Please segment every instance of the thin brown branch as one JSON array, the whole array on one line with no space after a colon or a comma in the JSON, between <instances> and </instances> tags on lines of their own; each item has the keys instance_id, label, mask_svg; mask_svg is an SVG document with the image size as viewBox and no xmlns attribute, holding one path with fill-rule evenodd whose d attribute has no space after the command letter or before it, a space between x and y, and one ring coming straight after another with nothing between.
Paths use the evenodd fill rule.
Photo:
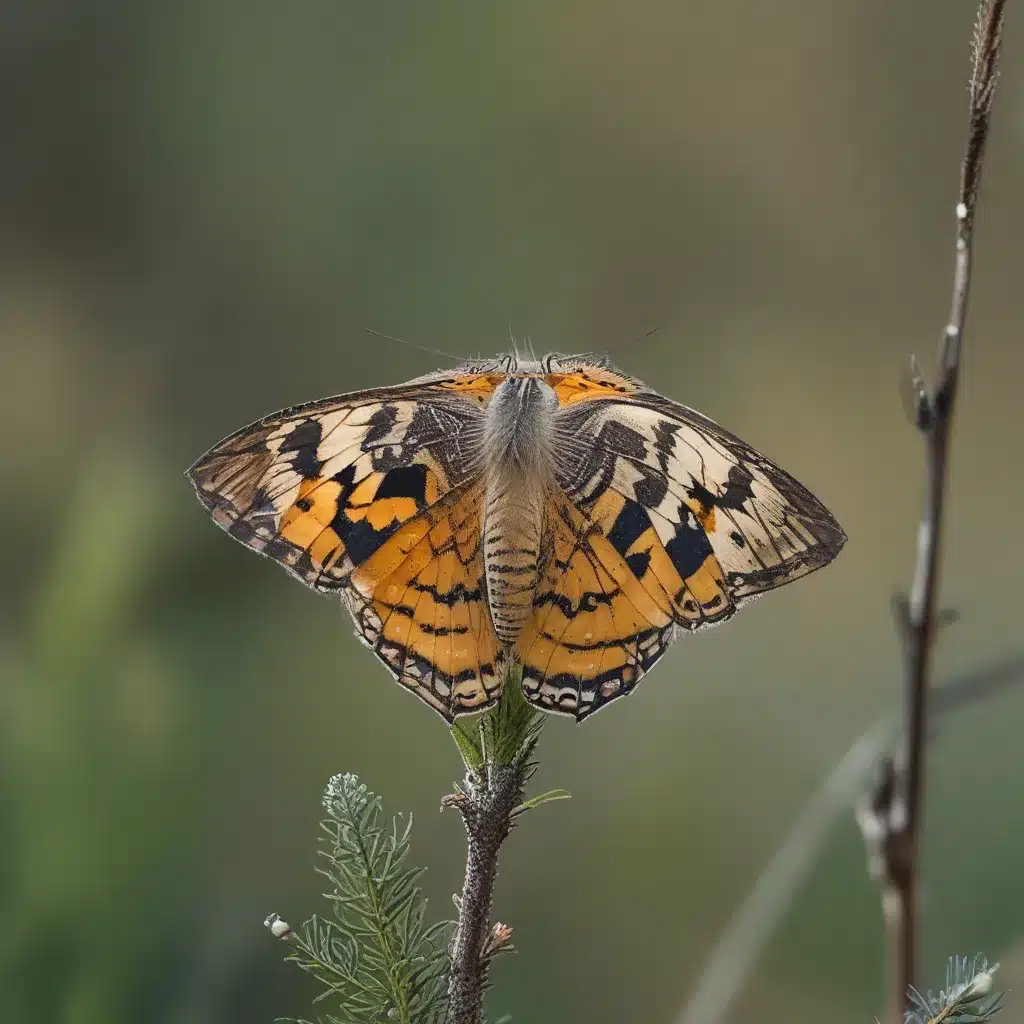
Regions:
<instances>
[{"instance_id":1,"label":"thin brown branch","mask_svg":"<svg viewBox=\"0 0 1024 1024\"><path fill-rule=\"evenodd\" d=\"M492 929L489 923L500 848L513 826L513 812L523 799L524 787L532 767L523 759L517 758L510 764L490 762L476 772L469 772L459 793L445 799L442 805L456 808L462 817L467 833L467 857L465 878L458 904L458 924L450 952L448 1024L481 1024L489 963L493 956L509 948L510 927L499 923Z\"/></svg>"},{"instance_id":2,"label":"thin brown branch","mask_svg":"<svg viewBox=\"0 0 1024 1024\"><path fill-rule=\"evenodd\" d=\"M558 790L524 802L524 788L537 767L532 759L545 719L524 698L521 686L521 667L513 663L506 672L499 703L468 728L453 726L452 734L467 770L462 786L442 801L442 807L454 807L461 815L467 834L467 864L461 896L456 898L458 922L449 952L447 1024L484 1024L483 1005L491 959L502 953L512 951L510 926L501 923L489 924L501 845L526 811L565 794Z\"/></svg>"},{"instance_id":3,"label":"thin brown branch","mask_svg":"<svg viewBox=\"0 0 1024 1024\"><path fill-rule=\"evenodd\" d=\"M914 363L918 426L924 436L926 456L926 502L918 533L918 556L903 622L905 645L906 709L903 745L884 809L887 831L884 847L885 884L883 906L889 943L890 972L888 1020L894 1024L902 1023L909 985L915 984L917 973L919 906L919 862L929 682L939 612L937 603L941 536L954 406L957 390L970 285L974 218L998 72L1005 0L982 0L974 36L968 140L962 165L960 194L956 209L956 249L950 317L940 339L935 384L929 394Z\"/></svg>"}]
</instances>

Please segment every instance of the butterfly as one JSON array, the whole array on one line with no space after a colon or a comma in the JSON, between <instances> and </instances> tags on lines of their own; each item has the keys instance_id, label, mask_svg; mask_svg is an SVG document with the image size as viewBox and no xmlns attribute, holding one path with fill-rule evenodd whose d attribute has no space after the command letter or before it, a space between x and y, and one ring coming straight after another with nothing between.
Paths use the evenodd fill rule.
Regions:
<instances>
[{"instance_id":1,"label":"butterfly","mask_svg":"<svg viewBox=\"0 0 1024 1024\"><path fill-rule=\"evenodd\" d=\"M747 601L830 563L847 537L828 509L789 474L707 417L662 396L597 355L552 356L526 361L512 354L428 374L396 387L366 390L290 408L245 427L216 445L187 471L200 499L216 523L243 544L273 559L314 590L341 598L353 617L357 634L398 680L448 720L496 703L508 668L521 666L523 695L538 708L583 719L634 688L677 637L727 620Z\"/></svg>"}]
</instances>

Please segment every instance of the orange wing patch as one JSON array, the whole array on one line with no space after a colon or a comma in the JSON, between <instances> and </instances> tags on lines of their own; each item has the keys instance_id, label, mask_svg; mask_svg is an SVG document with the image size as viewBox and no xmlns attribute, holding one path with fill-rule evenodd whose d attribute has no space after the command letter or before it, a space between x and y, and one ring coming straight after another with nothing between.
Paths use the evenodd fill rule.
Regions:
<instances>
[{"instance_id":1,"label":"orange wing patch","mask_svg":"<svg viewBox=\"0 0 1024 1024\"><path fill-rule=\"evenodd\" d=\"M461 376L440 383L439 387L456 392L464 397L472 399L482 405L486 405L489 401L497 387L505 380L507 375L503 373L478 373Z\"/></svg>"},{"instance_id":2,"label":"orange wing patch","mask_svg":"<svg viewBox=\"0 0 1024 1024\"><path fill-rule=\"evenodd\" d=\"M680 629L691 630L723 620L735 611L726 589L723 571L698 523L679 529L666 546L644 507L609 488L597 499L588 518L566 501L550 512L555 529L546 568L539 585L532 619L518 642L526 697L546 710L572 714L580 721L614 698L629 692L662 655Z\"/></svg>"},{"instance_id":3,"label":"orange wing patch","mask_svg":"<svg viewBox=\"0 0 1024 1024\"><path fill-rule=\"evenodd\" d=\"M503 651L493 628L487 606L481 538L484 492L481 486L454 493L422 515L405 523L378 551L353 573L349 603L361 637L388 666L397 680L414 691L451 722L457 714L487 706L497 699L503 672Z\"/></svg>"},{"instance_id":4,"label":"orange wing patch","mask_svg":"<svg viewBox=\"0 0 1024 1024\"><path fill-rule=\"evenodd\" d=\"M437 477L424 464L398 468L387 472L369 472L358 480L359 462L351 464L332 478L310 477L301 480L293 502L283 511L278 529L279 539L292 547L288 562L296 571L312 574L311 584L321 589L331 589L346 582L352 570L376 558L385 546L396 558L402 539L388 547L387 542L407 523L402 535L405 543L415 544L430 526L420 514L439 500L440 487ZM411 543L408 538L418 531L419 535Z\"/></svg>"},{"instance_id":5,"label":"orange wing patch","mask_svg":"<svg viewBox=\"0 0 1024 1024\"><path fill-rule=\"evenodd\" d=\"M331 527L338 511L342 485L334 479L307 478L302 480L296 500L282 516L279 531L281 537L297 549L308 553L313 564L320 569L328 569L344 555L344 547L338 533Z\"/></svg>"},{"instance_id":6,"label":"orange wing patch","mask_svg":"<svg viewBox=\"0 0 1024 1024\"><path fill-rule=\"evenodd\" d=\"M666 646L674 630L671 615L655 606L636 581L623 574L620 556L601 545L602 538L592 535L592 529L569 504L558 509L550 561L538 587L533 614L518 642L518 655L523 667L523 688L526 698L545 710L571 714L581 720L615 697L629 692Z\"/></svg>"},{"instance_id":7,"label":"orange wing patch","mask_svg":"<svg viewBox=\"0 0 1024 1024\"><path fill-rule=\"evenodd\" d=\"M546 375L545 381L554 391L561 407L590 399L612 398L621 399L636 391L636 387L627 379L610 370L598 367L562 373L553 373Z\"/></svg>"}]
</instances>

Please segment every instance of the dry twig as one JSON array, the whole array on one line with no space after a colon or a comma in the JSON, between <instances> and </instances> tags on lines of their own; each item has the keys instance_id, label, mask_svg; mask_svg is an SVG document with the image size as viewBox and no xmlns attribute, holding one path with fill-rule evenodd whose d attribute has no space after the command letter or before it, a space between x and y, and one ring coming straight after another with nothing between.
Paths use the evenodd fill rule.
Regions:
<instances>
[{"instance_id":1,"label":"dry twig","mask_svg":"<svg viewBox=\"0 0 1024 1024\"><path fill-rule=\"evenodd\" d=\"M928 390L916 361L912 360L917 425L924 438L927 470L925 507L918 533L918 556L909 596L900 606L900 625L905 650L906 710L902 748L875 796L873 810L883 829L880 866L883 879L883 907L888 938L890 966L888 1020L893 1024L902 1024L908 993L917 976L919 897L919 855L929 681L934 640L941 617L938 605L939 557L954 404L956 397L971 275L973 228L985 146L998 74L1005 0L982 0L974 34L968 141L962 165L959 201L956 206L956 244L951 313L940 338L934 387Z\"/></svg>"}]
</instances>

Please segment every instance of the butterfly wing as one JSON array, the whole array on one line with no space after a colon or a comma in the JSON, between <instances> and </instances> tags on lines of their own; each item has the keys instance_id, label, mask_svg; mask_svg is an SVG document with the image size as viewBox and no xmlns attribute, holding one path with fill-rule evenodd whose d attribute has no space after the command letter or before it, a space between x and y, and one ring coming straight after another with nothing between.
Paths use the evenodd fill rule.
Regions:
<instances>
[{"instance_id":1,"label":"butterfly wing","mask_svg":"<svg viewBox=\"0 0 1024 1024\"><path fill-rule=\"evenodd\" d=\"M558 480L564 501L556 497L550 518L556 523L551 557L538 593L533 618L520 643L526 695L539 706L584 717L631 689L678 635L725 621L745 602L829 563L847 539L840 526L820 501L782 469L706 417L646 390L624 402L604 395L575 402L561 414Z\"/></svg>"},{"instance_id":2,"label":"butterfly wing","mask_svg":"<svg viewBox=\"0 0 1024 1024\"><path fill-rule=\"evenodd\" d=\"M399 682L411 689L450 722L456 715L482 709L498 700L504 671L504 652L493 628L487 604L482 545L482 519L485 493L481 482L454 489L422 515L408 519L386 543L354 570L345 597L361 638L385 664Z\"/></svg>"},{"instance_id":3,"label":"butterfly wing","mask_svg":"<svg viewBox=\"0 0 1024 1024\"><path fill-rule=\"evenodd\" d=\"M550 511L551 530L532 614L517 643L517 656L523 667L523 690L526 698L544 710L570 714L581 720L615 697L629 692L666 649L677 631L671 600L661 587L646 585L628 559L616 549L611 524L586 514L562 495L554 497Z\"/></svg>"},{"instance_id":4,"label":"butterfly wing","mask_svg":"<svg viewBox=\"0 0 1024 1024\"><path fill-rule=\"evenodd\" d=\"M482 494L476 450L483 401L496 384L484 374L469 374L392 389L379 389L312 403L265 418L231 435L198 460L188 473L211 517L239 542L275 560L314 590L341 595L352 613L358 634L399 680L447 718L494 701L501 684L500 649L486 610L480 549Z\"/></svg>"}]
</instances>

